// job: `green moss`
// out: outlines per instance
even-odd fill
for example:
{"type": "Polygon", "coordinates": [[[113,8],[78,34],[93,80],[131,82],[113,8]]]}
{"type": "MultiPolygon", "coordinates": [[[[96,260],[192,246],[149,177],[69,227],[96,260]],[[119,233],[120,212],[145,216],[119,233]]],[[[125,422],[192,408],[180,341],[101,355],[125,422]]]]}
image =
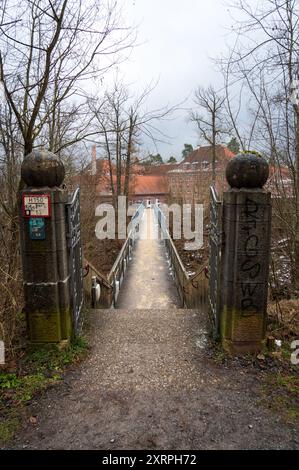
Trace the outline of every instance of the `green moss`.
{"type": "Polygon", "coordinates": [[[287,422],[294,423],[299,423],[299,377],[293,374],[281,373],[277,374],[273,374],[267,377],[262,386],[262,404],[266,406],[270,409],[280,414],[287,422]]]}
{"type": "Polygon", "coordinates": [[[262,156],[258,151],[252,150],[244,150],[246,151],[242,151],[241,154],[252,154],[256,155],[260,157],[262,157],[262,156]]]}
{"type": "Polygon", "coordinates": [[[226,357],[226,355],[224,351],[219,349],[215,351],[213,356],[214,360],[217,364],[223,364],[226,357]]]}
{"type": "Polygon", "coordinates": [[[56,371],[62,369],[69,364],[72,363],[82,356],[82,354],[86,352],[88,345],[87,340],[82,337],[74,339],[70,346],[69,346],[64,349],[60,349],[56,344],[48,344],[36,346],[32,345],[25,360],[28,367],[33,365],[36,370],[41,371],[48,369],[56,371]]]}
{"type": "Polygon", "coordinates": [[[72,337],[73,333],[72,318],[72,314],[70,309],[64,311],[64,312],[60,314],[61,322],[61,334],[63,339],[68,340],[72,337]]]}
{"type": "Polygon", "coordinates": [[[64,311],[38,312],[29,313],[28,316],[29,336],[32,343],[58,343],[62,341],[69,340],[72,336],[72,315],[70,309],[65,309],[64,311]]]}
{"type": "Polygon", "coordinates": [[[291,355],[293,351],[290,346],[290,344],[291,342],[284,341],[282,342],[281,353],[282,359],[287,363],[291,362],[290,361],[291,355]]]}
{"type": "Polygon", "coordinates": [[[299,398],[299,377],[298,377],[291,375],[284,375],[278,374],[276,380],[277,385],[286,389],[287,392],[293,394],[299,398]]]}
{"type": "Polygon", "coordinates": [[[61,333],[60,315],[61,315],[59,311],[52,312],[34,312],[28,314],[29,339],[33,342],[44,343],[57,343],[63,339],[61,333]]]}
{"type": "Polygon", "coordinates": [[[12,388],[16,389],[19,388],[21,381],[21,379],[17,378],[16,374],[6,374],[2,373],[4,374],[0,374],[0,390],[10,389],[12,388]]]}
{"type": "Polygon", "coordinates": [[[18,427],[20,420],[20,415],[24,406],[29,403],[34,396],[62,379],[62,374],[68,365],[72,364],[80,360],[86,353],[88,349],[88,344],[85,338],[81,337],[74,340],[69,346],[64,349],[60,349],[55,345],[51,344],[39,346],[32,346],[19,364],[20,373],[8,373],[0,372],[0,416],[1,420],[0,431],[0,442],[4,443],[8,441],[12,438],[18,427]]]}
{"type": "Polygon", "coordinates": [[[19,419],[16,417],[6,417],[6,419],[0,421],[0,442],[4,444],[13,438],[13,437],[19,426],[19,419]]]}

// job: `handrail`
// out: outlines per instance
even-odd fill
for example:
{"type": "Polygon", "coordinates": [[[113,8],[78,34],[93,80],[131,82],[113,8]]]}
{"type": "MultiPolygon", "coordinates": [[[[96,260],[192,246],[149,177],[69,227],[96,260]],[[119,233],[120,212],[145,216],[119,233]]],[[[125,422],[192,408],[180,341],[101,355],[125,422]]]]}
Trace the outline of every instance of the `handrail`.
{"type": "Polygon", "coordinates": [[[186,269],[179,255],[172,239],[170,237],[169,239],[169,243],[171,244],[172,248],[173,251],[179,263],[180,267],[182,271],[186,277],[186,279],[190,279],[190,278],[186,269]]]}
{"type": "Polygon", "coordinates": [[[84,258],[84,262],[87,268],[87,266],[88,266],[100,281],[108,288],[112,288],[111,284],[108,282],[107,277],[106,275],[102,273],[96,268],[95,268],[93,264],[89,262],[86,258],[84,258]]]}
{"type": "Polygon", "coordinates": [[[214,334],[215,338],[218,337],[220,325],[219,322],[221,305],[220,307],[221,298],[220,300],[221,278],[221,255],[223,239],[222,230],[222,202],[221,202],[214,186],[210,186],[210,249],[209,278],[210,282],[209,289],[209,304],[210,306],[209,311],[214,327],[214,334]]]}
{"type": "Polygon", "coordinates": [[[130,231],[127,238],[124,243],[113,265],[110,271],[107,276],[107,279],[109,283],[115,271],[117,271],[117,269],[123,258],[124,252],[126,251],[128,243],[129,243],[130,239],[131,231],[130,231]]]}
{"type": "Polygon", "coordinates": [[[88,261],[85,258],[84,261],[89,267],[85,281],[85,289],[87,293],[91,298],[91,304],[94,309],[99,301],[100,307],[109,308],[115,306],[119,291],[120,286],[123,279],[126,268],[129,261],[130,254],[135,240],[135,232],[140,220],[140,218],[143,213],[144,207],[141,203],[137,208],[131,219],[130,228],[128,235],[108,275],[103,274],[88,261]]]}
{"type": "MultiPolygon", "coordinates": [[[[156,213],[156,215],[160,213],[163,218],[163,228],[161,224],[160,225],[164,233],[163,234],[164,238],[168,239],[172,249],[176,257],[182,271],[185,275],[188,280],[189,276],[187,271],[180,257],[172,239],[168,229],[167,230],[165,219],[166,219],[164,214],[159,207],[155,204],[154,206],[154,210],[156,213]],[[164,234],[165,235],[167,236],[165,238],[164,234]]],[[[159,217],[158,220],[159,222],[159,217]]]]}
{"type": "Polygon", "coordinates": [[[72,197],[68,202],[67,200],[66,205],[72,205],[75,201],[77,197],[77,195],[80,191],[80,187],[78,186],[74,192],[72,193],[72,197]]]}
{"type": "Polygon", "coordinates": [[[219,196],[215,187],[216,186],[211,185],[210,187],[211,195],[215,202],[217,203],[221,203],[219,196]]]}
{"type": "Polygon", "coordinates": [[[186,308],[206,308],[207,302],[207,267],[203,266],[198,272],[191,276],[190,277],[180,257],[168,230],[165,216],[161,210],[157,205],[154,205],[154,210],[157,217],[159,226],[161,227],[166,246],[170,257],[171,263],[174,269],[175,279],[180,297],[182,302],[182,306],[186,308]]]}
{"type": "Polygon", "coordinates": [[[140,204],[136,210],[131,220],[131,226],[127,238],[120,251],[117,258],[114,263],[112,268],[107,277],[108,282],[113,286],[112,305],[115,307],[117,299],[119,294],[120,288],[129,260],[131,251],[133,247],[135,240],[135,232],[137,227],[138,227],[141,216],[144,210],[144,205],[140,204]]]}
{"type": "MultiPolygon", "coordinates": [[[[133,236],[135,229],[139,222],[139,220],[136,222],[134,222],[134,226],[132,227],[131,228],[123,245],[107,277],[108,282],[109,282],[114,273],[117,269],[119,265],[122,261],[124,253],[128,247],[128,245],[133,236]]],[[[142,209],[142,214],[144,209],[144,205],[141,203],[136,210],[134,215],[132,216],[131,223],[133,221],[137,214],[139,214],[140,209],[142,209]]]]}

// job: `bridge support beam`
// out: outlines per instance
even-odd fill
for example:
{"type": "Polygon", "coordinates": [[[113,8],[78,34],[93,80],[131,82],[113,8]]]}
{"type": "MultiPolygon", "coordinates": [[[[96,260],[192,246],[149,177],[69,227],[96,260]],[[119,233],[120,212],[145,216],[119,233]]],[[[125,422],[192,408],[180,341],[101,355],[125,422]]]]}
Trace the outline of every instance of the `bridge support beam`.
{"type": "Polygon", "coordinates": [[[27,185],[26,189],[21,191],[20,226],[20,235],[23,271],[23,279],[26,317],[29,340],[33,343],[59,343],[64,344],[68,342],[72,333],[72,328],[70,302],[70,288],[68,254],[66,235],[66,221],[65,204],[67,200],[67,191],[59,187],[64,179],[64,167],[55,155],[45,151],[35,151],[25,157],[22,167],[22,178],[27,185]]]}
{"type": "Polygon", "coordinates": [[[262,157],[254,154],[242,154],[234,158],[228,165],[226,171],[227,180],[231,188],[223,194],[223,233],[222,266],[222,292],[220,326],[222,344],[225,350],[233,354],[249,352],[258,352],[263,348],[266,330],[267,312],[267,296],[270,244],[271,208],[271,194],[262,189],[267,180],[269,171],[268,165],[262,157]]]}

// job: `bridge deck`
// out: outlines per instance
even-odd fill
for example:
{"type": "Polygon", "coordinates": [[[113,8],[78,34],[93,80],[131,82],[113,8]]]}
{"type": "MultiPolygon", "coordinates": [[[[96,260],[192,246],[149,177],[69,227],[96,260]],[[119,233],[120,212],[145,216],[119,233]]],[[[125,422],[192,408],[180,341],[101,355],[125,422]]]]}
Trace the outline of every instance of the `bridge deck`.
{"type": "Polygon", "coordinates": [[[133,259],[130,263],[124,279],[118,299],[117,308],[128,309],[159,309],[180,308],[180,302],[175,285],[172,278],[170,268],[166,256],[165,248],[162,240],[158,239],[158,224],[153,209],[145,209],[140,225],[139,236],[134,249],[133,259]]]}

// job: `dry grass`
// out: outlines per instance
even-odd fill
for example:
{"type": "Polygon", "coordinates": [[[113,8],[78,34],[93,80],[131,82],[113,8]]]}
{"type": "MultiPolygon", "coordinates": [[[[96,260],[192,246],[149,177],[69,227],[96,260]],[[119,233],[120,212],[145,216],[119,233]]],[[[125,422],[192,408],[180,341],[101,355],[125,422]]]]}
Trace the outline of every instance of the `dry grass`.
{"type": "Polygon", "coordinates": [[[282,339],[287,340],[293,338],[299,338],[299,299],[293,299],[291,300],[283,300],[270,302],[268,305],[269,332],[279,336],[282,339]]]}

